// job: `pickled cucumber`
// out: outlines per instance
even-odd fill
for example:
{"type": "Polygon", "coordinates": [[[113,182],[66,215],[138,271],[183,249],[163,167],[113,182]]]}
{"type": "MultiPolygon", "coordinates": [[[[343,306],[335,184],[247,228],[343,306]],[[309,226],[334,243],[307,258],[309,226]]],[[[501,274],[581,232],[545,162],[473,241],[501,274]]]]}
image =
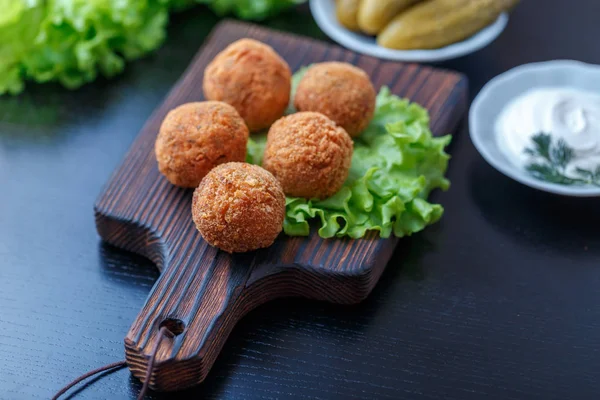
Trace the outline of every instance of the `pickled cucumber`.
{"type": "Polygon", "coordinates": [[[357,19],[358,13],[359,8],[362,0],[336,0],[336,13],[338,21],[346,28],[355,31],[359,31],[360,29],[357,19]]]}
{"type": "Polygon", "coordinates": [[[358,11],[358,24],[361,30],[368,34],[374,35],[378,33],[399,13],[422,0],[363,0],[358,11]]]}
{"type": "Polygon", "coordinates": [[[420,49],[436,49],[466,39],[495,21],[501,13],[509,10],[517,4],[520,0],[428,0],[400,14],[391,21],[379,35],[377,39],[378,44],[384,47],[403,50],[420,49]]]}

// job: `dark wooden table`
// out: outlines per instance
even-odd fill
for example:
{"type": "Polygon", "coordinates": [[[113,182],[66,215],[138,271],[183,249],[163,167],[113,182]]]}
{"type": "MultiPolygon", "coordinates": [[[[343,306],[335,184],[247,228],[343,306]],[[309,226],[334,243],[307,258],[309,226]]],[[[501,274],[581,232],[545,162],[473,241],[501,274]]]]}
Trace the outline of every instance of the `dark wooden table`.
{"type": "MultiPolygon", "coordinates": [[[[600,207],[597,199],[570,199],[535,191],[506,178],[487,165],[473,148],[465,126],[455,136],[449,173],[453,185],[450,191],[433,195],[448,210],[440,223],[409,239],[402,240],[379,285],[368,300],[358,306],[343,307],[301,300],[280,301],[255,309],[235,330],[204,385],[180,394],[180,398],[225,399],[551,399],[596,399],[600,393],[600,207]]],[[[86,370],[124,358],[123,338],[159,273],[148,261],[102,244],[95,232],[92,207],[97,194],[145,121],[186,66],[217,19],[203,8],[174,17],[167,42],[156,54],[130,65],[125,74],[111,81],[100,80],[73,93],[52,85],[32,86],[21,97],[0,97],[0,399],[46,399],[63,384],[86,370]]],[[[525,1],[512,16],[507,30],[492,46],[474,54],[442,65],[468,74],[473,96],[491,77],[522,63],[561,58],[600,63],[600,3],[596,0],[525,1]]],[[[125,369],[93,382],[77,395],[83,399],[133,399],[141,386],[125,369]]],[[[267,23],[272,27],[325,39],[307,12],[291,12],[267,23]]],[[[153,394],[154,399],[176,397],[153,394]]]]}

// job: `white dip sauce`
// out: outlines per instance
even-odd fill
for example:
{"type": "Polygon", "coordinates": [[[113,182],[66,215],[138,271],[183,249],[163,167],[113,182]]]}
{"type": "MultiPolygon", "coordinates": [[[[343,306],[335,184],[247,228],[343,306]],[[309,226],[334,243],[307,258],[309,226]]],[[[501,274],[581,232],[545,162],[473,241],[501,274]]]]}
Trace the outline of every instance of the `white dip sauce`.
{"type": "Polygon", "coordinates": [[[499,146],[503,153],[514,163],[519,166],[523,166],[532,161],[532,157],[526,154],[524,149],[533,147],[532,136],[541,133],[550,134],[554,145],[561,137],[575,152],[575,156],[565,172],[566,175],[573,176],[573,171],[578,168],[593,170],[600,164],[600,94],[569,88],[554,87],[530,90],[507,104],[497,119],[495,129],[499,146]]]}

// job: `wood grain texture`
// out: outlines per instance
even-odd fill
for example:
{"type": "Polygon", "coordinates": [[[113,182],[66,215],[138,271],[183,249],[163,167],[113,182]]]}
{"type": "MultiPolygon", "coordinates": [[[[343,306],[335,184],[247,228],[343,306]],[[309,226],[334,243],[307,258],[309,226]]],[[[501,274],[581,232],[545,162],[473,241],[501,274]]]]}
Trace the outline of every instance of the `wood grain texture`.
{"type": "Polygon", "coordinates": [[[410,98],[430,109],[432,128],[435,134],[446,134],[454,129],[466,107],[467,86],[465,78],[458,74],[421,66],[384,62],[319,42],[228,20],[217,27],[162,105],[155,111],[133,144],[123,163],[115,172],[97,201],[95,208],[97,229],[102,238],[113,245],[141,254],[156,263],[162,273],[151,292],[147,301],[125,339],[127,361],[133,374],[141,380],[145,374],[150,353],[157,338],[159,325],[167,319],[181,320],[186,328],[175,339],[161,346],[150,384],[153,389],[166,391],[187,388],[203,381],[236,322],[249,311],[259,305],[282,296],[299,296],[345,304],[358,303],[369,294],[381,275],[398,240],[394,238],[383,240],[374,232],[359,240],[340,239],[323,240],[314,233],[306,238],[293,238],[282,236],[268,249],[246,254],[230,255],[208,246],[196,231],[190,216],[191,192],[173,186],[158,173],[153,151],[154,141],[161,121],[169,110],[185,102],[202,100],[201,82],[205,65],[221,50],[232,42],[243,37],[251,37],[267,43],[282,55],[294,71],[303,65],[326,60],[340,60],[350,62],[364,69],[371,77],[376,87],[388,85],[393,93],[410,98]]]}

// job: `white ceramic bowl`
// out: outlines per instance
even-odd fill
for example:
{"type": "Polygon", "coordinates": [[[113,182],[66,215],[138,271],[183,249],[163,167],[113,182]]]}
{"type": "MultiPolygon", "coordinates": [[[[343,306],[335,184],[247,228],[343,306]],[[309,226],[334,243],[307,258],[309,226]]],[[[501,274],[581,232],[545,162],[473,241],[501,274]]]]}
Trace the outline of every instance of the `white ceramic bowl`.
{"type": "Polygon", "coordinates": [[[420,62],[436,62],[460,57],[476,51],[486,46],[496,39],[505,28],[508,21],[508,14],[503,14],[492,24],[466,40],[436,50],[395,50],[382,47],[377,44],[375,38],[348,30],[338,22],[335,11],[335,0],[310,0],[310,6],[312,14],[319,27],[332,39],[342,45],[356,52],[380,58],[399,61],[420,62]]]}
{"type": "Polygon", "coordinates": [[[510,100],[531,89],[552,86],[567,87],[596,92],[600,92],[600,66],[588,64],[576,61],[561,60],[522,65],[494,78],[484,86],[472,104],[469,115],[469,123],[471,140],[484,159],[495,168],[507,176],[526,185],[544,191],[571,196],[585,197],[600,196],[600,188],[589,186],[569,186],[545,182],[532,177],[527,171],[511,162],[501,151],[496,140],[495,121],[500,113],[510,100]]]}

